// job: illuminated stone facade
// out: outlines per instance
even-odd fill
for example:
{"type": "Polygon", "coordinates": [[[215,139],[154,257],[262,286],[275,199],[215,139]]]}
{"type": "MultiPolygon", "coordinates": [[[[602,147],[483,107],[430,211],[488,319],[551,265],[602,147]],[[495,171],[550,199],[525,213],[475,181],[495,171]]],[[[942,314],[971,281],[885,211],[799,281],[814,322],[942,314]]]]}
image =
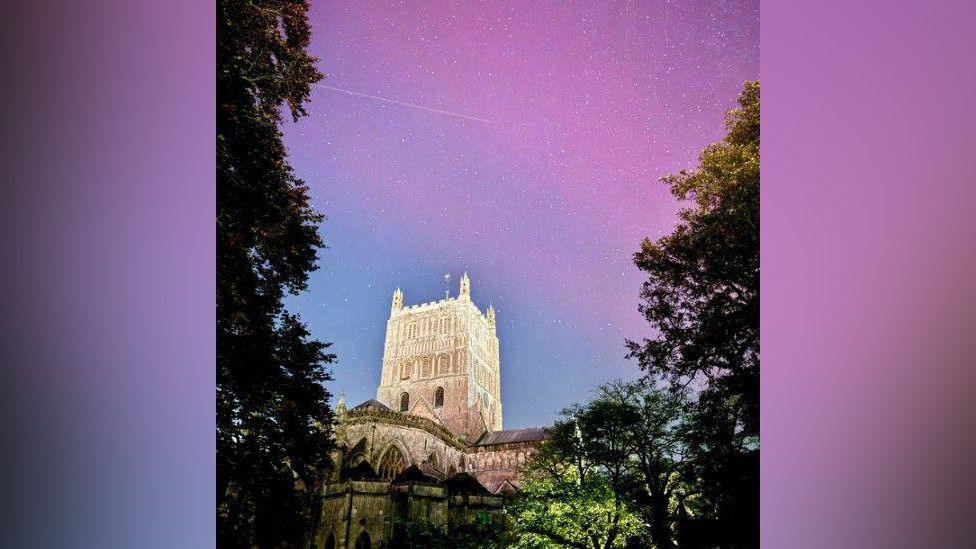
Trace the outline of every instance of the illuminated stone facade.
{"type": "Polygon", "coordinates": [[[499,342],[497,337],[495,311],[490,306],[484,316],[470,298],[470,280],[466,272],[461,279],[459,297],[405,307],[403,293],[398,289],[394,292],[391,313],[387,326],[380,386],[377,391],[377,400],[392,409],[430,418],[442,424],[455,433],[473,441],[488,431],[502,431],[502,408],[500,390],[499,342]]]}
{"type": "Polygon", "coordinates": [[[458,297],[405,307],[403,292],[395,289],[386,334],[380,380],[376,398],[347,410],[343,399],[338,403],[336,433],[339,449],[335,457],[337,467],[327,475],[321,488],[322,506],[310,547],[321,548],[386,547],[396,535],[396,518],[427,521],[444,526],[498,515],[506,494],[518,489],[521,467],[545,436],[544,428],[502,430],[499,348],[494,308],[489,307],[484,315],[471,300],[471,279],[463,275],[458,297]]]}

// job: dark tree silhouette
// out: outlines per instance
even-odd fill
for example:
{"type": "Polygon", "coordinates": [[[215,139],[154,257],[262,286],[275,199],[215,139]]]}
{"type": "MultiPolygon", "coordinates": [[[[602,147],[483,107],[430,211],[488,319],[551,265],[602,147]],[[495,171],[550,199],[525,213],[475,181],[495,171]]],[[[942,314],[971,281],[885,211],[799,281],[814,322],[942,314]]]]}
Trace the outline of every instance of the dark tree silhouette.
{"type": "Polygon", "coordinates": [[[727,120],[728,134],[722,142],[709,146],[702,152],[698,169],[690,172],[684,171],[663,179],[677,198],[694,202],[679,213],[681,222],[673,233],[655,242],[645,239],[634,263],[649,276],[642,289],[640,311],[658,332],[657,337],[639,342],[628,342],[631,353],[645,369],[670,375],[677,381],[699,380],[734,406],[747,435],[758,435],[759,354],[759,82],[748,82],[739,98],[740,108],[730,111],[727,120]]]}
{"type": "Polygon", "coordinates": [[[306,50],[310,36],[306,0],[219,0],[217,6],[217,210],[216,215],[217,281],[217,517],[219,545],[229,547],[286,547],[299,545],[308,528],[313,502],[311,491],[318,469],[327,463],[330,442],[331,414],[323,382],[330,378],[324,366],[335,358],[326,352],[328,345],[312,340],[304,325],[283,307],[284,294],[304,291],[309,273],[316,268],[317,251],[323,244],[316,226],[324,218],[310,207],[306,185],[295,177],[289,165],[279,126],[285,108],[294,120],[305,114],[303,105],[309,98],[311,85],[322,78],[306,50]]]}
{"type": "Polygon", "coordinates": [[[645,239],[634,263],[649,275],[641,293],[640,310],[657,334],[640,342],[628,341],[629,352],[651,376],[663,375],[678,389],[690,385],[699,395],[687,439],[693,465],[686,470],[689,480],[700,483],[707,502],[702,513],[722,524],[734,524],[737,531],[724,537],[723,546],[750,547],[752,533],[758,532],[757,508],[759,427],[759,272],[760,83],[748,81],[739,97],[739,107],[728,113],[726,138],[701,152],[698,168],[663,178],[677,198],[692,202],[680,212],[680,222],[674,232],[655,242],[645,239]]]}

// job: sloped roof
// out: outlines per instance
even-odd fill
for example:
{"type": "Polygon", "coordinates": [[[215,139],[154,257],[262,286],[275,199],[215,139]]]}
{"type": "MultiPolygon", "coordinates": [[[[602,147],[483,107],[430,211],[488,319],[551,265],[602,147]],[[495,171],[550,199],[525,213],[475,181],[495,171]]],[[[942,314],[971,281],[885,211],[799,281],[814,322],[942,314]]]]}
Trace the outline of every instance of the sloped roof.
{"type": "Polygon", "coordinates": [[[509,480],[505,479],[498,484],[494,490],[494,493],[499,494],[512,494],[518,491],[519,488],[513,483],[509,480]]]}
{"type": "Polygon", "coordinates": [[[373,480],[378,479],[378,475],[365,460],[354,467],[344,470],[341,475],[343,479],[354,480],[373,480]]]}
{"type": "Polygon", "coordinates": [[[488,432],[483,435],[475,444],[481,446],[493,445],[511,443],[540,441],[546,438],[547,434],[545,428],[539,427],[529,427],[531,428],[516,429],[488,432]]]}
{"type": "Polygon", "coordinates": [[[460,472],[443,481],[444,485],[453,492],[460,493],[487,495],[492,493],[480,483],[477,478],[470,474],[465,472],[460,472]]]}
{"type": "Polygon", "coordinates": [[[370,399],[350,409],[353,410],[376,409],[382,410],[392,411],[389,407],[375,399],[370,399]]]}
{"type": "Polygon", "coordinates": [[[413,483],[436,484],[438,480],[426,474],[417,465],[411,465],[399,473],[392,481],[394,484],[413,483]]]}

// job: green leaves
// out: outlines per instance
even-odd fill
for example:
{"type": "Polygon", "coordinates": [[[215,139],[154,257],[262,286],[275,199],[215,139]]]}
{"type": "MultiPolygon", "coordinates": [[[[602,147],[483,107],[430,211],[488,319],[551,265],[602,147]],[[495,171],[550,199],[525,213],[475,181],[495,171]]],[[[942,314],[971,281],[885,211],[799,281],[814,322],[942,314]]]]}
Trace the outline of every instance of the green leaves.
{"type": "Polygon", "coordinates": [[[572,406],[563,412],[564,419],[554,425],[547,440],[527,465],[522,489],[509,509],[523,547],[623,547],[637,539],[663,547],[670,546],[674,511],[670,498],[679,479],[677,472],[682,462],[684,445],[680,435],[689,408],[682,393],[669,391],[645,380],[632,383],[617,382],[600,387],[597,398],[587,404],[572,406]]]}
{"type": "Polygon", "coordinates": [[[659,335],[639,342],[629,341],[630,356],[638,359],[642,367],[652,373],[664,374],[682,385],[694,379],[704,382],[705,390],[720,393],[735,403],[744,429],[755,436],[758,432],[759,310],[759,82],[747,82],[739,99],[739,108],[730,111],[727,118],[728,133],[722,142],[707,146],[700,156],[698,169],[677,173],[662,179],[676,197],[693,202],[678,213],[681,221],[673,233],[653,242],[645,240],[634,257],[635,265],[649,276],[642,288],[640,310],[659,335]]]}
{"type": "Polygon", "coordinates": [[[699,167],[663,178],[675,196],[690,203],[679,212],[680,222],[673,233],[653,242],[645,240],[634,257],[635,265],[649,276],[642,287],[640,310],[656,333],[656,337],[627,342],[630,354],[652,378],[662,377],[674,388],[694,386],[698,398],[680,433],[684,457],[679,479],[698,514],[721,525],[726,543],[750,547],[758,529],[759,357],[759,278],[760,83],[748,81],[739,97],[739,107],[729,112],[726,121],[727,134],[721,142],[707,146],[699,157],[699,167]]]}

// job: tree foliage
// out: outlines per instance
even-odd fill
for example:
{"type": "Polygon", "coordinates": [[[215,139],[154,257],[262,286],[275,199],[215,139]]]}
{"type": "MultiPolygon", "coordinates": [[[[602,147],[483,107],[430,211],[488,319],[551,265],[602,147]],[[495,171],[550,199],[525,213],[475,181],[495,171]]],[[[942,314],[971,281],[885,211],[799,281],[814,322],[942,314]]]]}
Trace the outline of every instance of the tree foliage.
{"type": "Polygon", "coordinates": [[[312,84],[322,78],[306,50],[310,37],[306,0],[219,0],[217,6],[217,235],[217,503],[218,543],[228,547],[283,547],[299,545],[307,530],[313,500],[310,490],[331,449],[329,395],[321,384],[330,378],[324,366],[334,360],[326,344],[313,340],[303,324],[283,308],[284,295],[305,290],[309,272],[316,268],[317,249],[323,246],[317,227],[323,217],[311,208],[306,185],[296,177],[289,165],[279,126],[285,108],[294,121],[303,115],[312,84]]]}
{"type": "Polygon", "coordinates": [[[673,232],[655,242],[645,239],[634,258],[636,266],[649,275],[642,288],[640,311],[656,331],[655,337],[629,343],[630,354],[652,376],[664,376],[678,392],[690,386],[697,392],[697,402],[683,437],[689,459],[683,471],[684,480],[701,488],[700,512],[729,532],[724,546],[749,547],[759,542],[753,534],[758,531],[759,366],[759,281],[760,83],[748,81],[738,99],[739,107],[728,112],[725,138],[701,152],[698,168],[663,178],[676,197],[691,203],[679,212],[680,222],[673,232]]]}
{"type": "Polygon", "coordinates": [[[640,311],[657,331],[657,337],[627,344],[644,369],[669,375],[678,383],[698,380],[730,406],[746,435],[759,435],[759,179],[760,151],[759,82],[747,82],[738,100],[740,107],[728,112],[726,138],[701,152],[698,168],[663,178],[676,197],[693,203],[679,212],[680,222],[673,233],[655,241],[645,239],[634,258],[637,267],[649,274],[641,293],[640,311]]]}
{"type": "Polygon", "coordinates": [[[522,489],[510,508],[523,547],[571,546],[595,548],[624,547],[637,542],[645,546],[651,543],[660,548],[672,547],[677,510],[689,493],[681,478],[680,469],[685,464],[683,434],[689,404],[682,393],[668,391],[647,380],[631,383],[611,383],[600,388],[597,398],[584,405],[576,405],[563,412],[565,419],[555,424],[548,439],[528,464],[522,489]]]}

